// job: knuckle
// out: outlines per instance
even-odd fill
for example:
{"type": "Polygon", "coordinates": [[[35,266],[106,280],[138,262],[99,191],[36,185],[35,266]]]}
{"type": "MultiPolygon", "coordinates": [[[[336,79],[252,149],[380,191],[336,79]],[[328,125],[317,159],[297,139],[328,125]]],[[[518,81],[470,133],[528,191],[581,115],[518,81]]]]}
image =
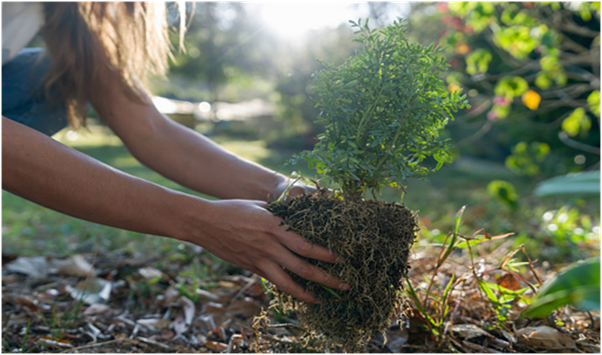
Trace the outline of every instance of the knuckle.
{"type": "Polygon", "coordinates": [[[305,279],[310,279],[314,277],[316,273],[313,267],[309,264],[305,263],[301,263],[297,268],[296,272],[295,273],[299,276],[305,279]]]}
{"type": "Polygon", "coordinates": [[[296,247],[296,252],[300,255],[304,256],[308,256],[311,252],[313,248],[310,244],[304,241],[299,243],[298,244],[296,247]]]}

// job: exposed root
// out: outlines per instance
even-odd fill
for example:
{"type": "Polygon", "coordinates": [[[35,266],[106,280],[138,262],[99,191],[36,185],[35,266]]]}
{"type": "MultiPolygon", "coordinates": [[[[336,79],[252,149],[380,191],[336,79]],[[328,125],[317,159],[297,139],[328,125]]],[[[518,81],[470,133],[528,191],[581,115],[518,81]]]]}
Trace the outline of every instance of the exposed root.
{"type": "Polygon", "coordinates": [[[403,291],[402,280],[408,269],[408,259],[418,227],[414,213],[402,205],[377,201],[347,200],[320,191],[316,194],[299,196],[289,202],[271,205],[269,210],[283,219],[288,227],[311,242],[328,248],[336,254],[345,258],[344,263],[334,264],[308,258],[309,262],[351,285],[350,291],[332,290],[314,282],[308,281],[291,273],[293,279],[318,297],[323,303],[316,305],[297,301],[277,289],[273,290],[284,310],[297,312],[308,333],[323,335],[343,344],[346,351],[360,351],[376,332],[382,332],[390,323],[395,312],[402,304],[403,291]]]}

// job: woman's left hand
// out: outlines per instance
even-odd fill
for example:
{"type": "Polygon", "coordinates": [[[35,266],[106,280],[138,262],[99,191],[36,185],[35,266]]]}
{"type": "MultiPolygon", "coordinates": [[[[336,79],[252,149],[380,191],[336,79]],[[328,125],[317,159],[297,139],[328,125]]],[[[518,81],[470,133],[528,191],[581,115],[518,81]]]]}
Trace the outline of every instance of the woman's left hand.
{"type": "Polygon", "coordinates": [[[315,186],[311,186],[299,180],[295,181],[290,189],[291,181],[289,178],[280,182],[274,190],[273,194],[270,194],[268,202],[272,202],[277,200],[286,192],[285,200],[287,201],[305,193],[306,194],[312,194],[318,191],[315,186]]]}

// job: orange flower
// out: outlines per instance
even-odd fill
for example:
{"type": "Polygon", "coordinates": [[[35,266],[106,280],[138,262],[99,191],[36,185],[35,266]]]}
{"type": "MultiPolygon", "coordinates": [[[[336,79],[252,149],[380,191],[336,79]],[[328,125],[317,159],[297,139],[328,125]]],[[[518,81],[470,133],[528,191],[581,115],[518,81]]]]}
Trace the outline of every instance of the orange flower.
{"type": "Polygon", "coordinates": [[[464,43],[458,43],[460,44],[456,45],[455,50],[456,54],[463,55],[465,55],[471,52],[472,50],[472,48],[468,45],[464,43]]]}
{"type": "Polygon", "coordinates": [[[452,83],[448,85],[448,91],[453,92],[451,93],[458,91],[462,89],[457,85],[453,83],[452,83]]]}
{"type": "Polygon", "coordinates": [[[536,110],[538,108],[541,101],[541,96],[536,92],[532,90],[529,90],[523,94],[522,99],[523,103],[530,109],[532,110],[536,110]]]}

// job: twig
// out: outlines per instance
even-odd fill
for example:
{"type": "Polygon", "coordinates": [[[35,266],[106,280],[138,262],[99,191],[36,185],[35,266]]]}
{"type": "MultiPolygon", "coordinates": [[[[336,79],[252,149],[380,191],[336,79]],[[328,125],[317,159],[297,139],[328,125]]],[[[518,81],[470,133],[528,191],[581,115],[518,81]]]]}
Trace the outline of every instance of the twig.
{"type": "Polygon", "coordinates": [[[296,341],[289,340],[287,341],[282,340],[268,334],[262,334],[261,337],[266,339],[269,340],[283,344],[291,345],[292,344],[300,344],[300,342],[296,341]]]}
{"type": "Polygon", "coordinates": [[[485,302],[485,298],[483,294],[484,292],[481,287],[479,283],[480,278],[478,276],[475,269],[474,260],[472,252],[471,244],[467,241],[467,246],[468,246],[471,263],[471,267],[473,276],[474,276],[477,281],[477,287],[479,291],[479,296],[481,297],[481,301],[485,302]]]}
{"type": "Polygon", "coordinates": [[[523,245],[521,245],[521,249],[527,258],[528,259],[530,268],[534,276],[538,282],[539,287],[540,286],[543,284],[542,282],[535,271],[533,264],[523,245]]]}
{"type": "Polygon", "coordinates": [[[156,346],[166,350],[173,350],[173,348],[169,346],[155,341],[147,338],[141,337],[139,337],[135,340],[140,340],[141,342],[156,346]]]}
{"type": "Polygon", "coordinates": [[[95,343],[69,349],[61,352],[62,353],[69,353],[78,350],[86,349],[95,347],[100,346],[108,345],[110,344],[122,342],[135,342],[134,340],[127,338],[123,338],[121,339],[116,339],[109,341],[101,343],[95,343]]]}
{"type": "Polygon", "coordinates": [[[452,337],[449,337],[449,340],[459,349],[464,353],[468,353],[469,352],[465,349],[463,347],[459,342],[452,337]]]}
{"type": "Polygon", "coordinates": [[[428,299],[431,288],[439,268],[442,255],[445,249],[446,244],[448,239],[452,233],[451,231],[450,233],[448,233],[444,241],[440,252],[437,261],[437,263],[434,270],[433,275],[431,278],[431,282],[429,284],[428,288],[427,288],[425,297],[423,301],[423,306],[424,304],[426,308],[426,303],[428,299]]]}
{"type": "Polygon", "coordinates": [[[267,328],[286,328],[288,327],[300,329],[304,330],[304,327],[300,325],[292,323],[283,323],[281,324],[269,324],[268,323],[267,328]]]}
{"type": "Polygon", "coordinates": [[[484,136],[484,135],[490,131],[493,126],[493,125],[492,121],[487,120],[483,125],[478,131],[456,143],[456,146],[464,146],[464,145],[472,143],[478,140],[484,136]]]}
{"type": "Polygon", "coordinates": [[[248,290],[257,283],[258,279],[256,278],[252,278],[245,286],[241,288],[229,302],[230,303],[234,302],[237,299],[241,296],[248,290]]]}
{"type": "Polygon", "coordinates": [[[467,346],[469,348],[481,353],[500,353],[502,352],[493,349],[487,348],[485,348],[485,346],[475,344],[464,340],[463,343],[463,345],[467,346]]]}
{"type": "Polygon", "coordinates": [[[598,155],[600,155],[600,149],[594,146],[593,146],[579,142],[570,138],[569,137],[567,133],[563,131],[562,131],[560,132],[559,132],[558,136],[562,143],[572,148],[578,149],[586,152],[598,155]]]}

